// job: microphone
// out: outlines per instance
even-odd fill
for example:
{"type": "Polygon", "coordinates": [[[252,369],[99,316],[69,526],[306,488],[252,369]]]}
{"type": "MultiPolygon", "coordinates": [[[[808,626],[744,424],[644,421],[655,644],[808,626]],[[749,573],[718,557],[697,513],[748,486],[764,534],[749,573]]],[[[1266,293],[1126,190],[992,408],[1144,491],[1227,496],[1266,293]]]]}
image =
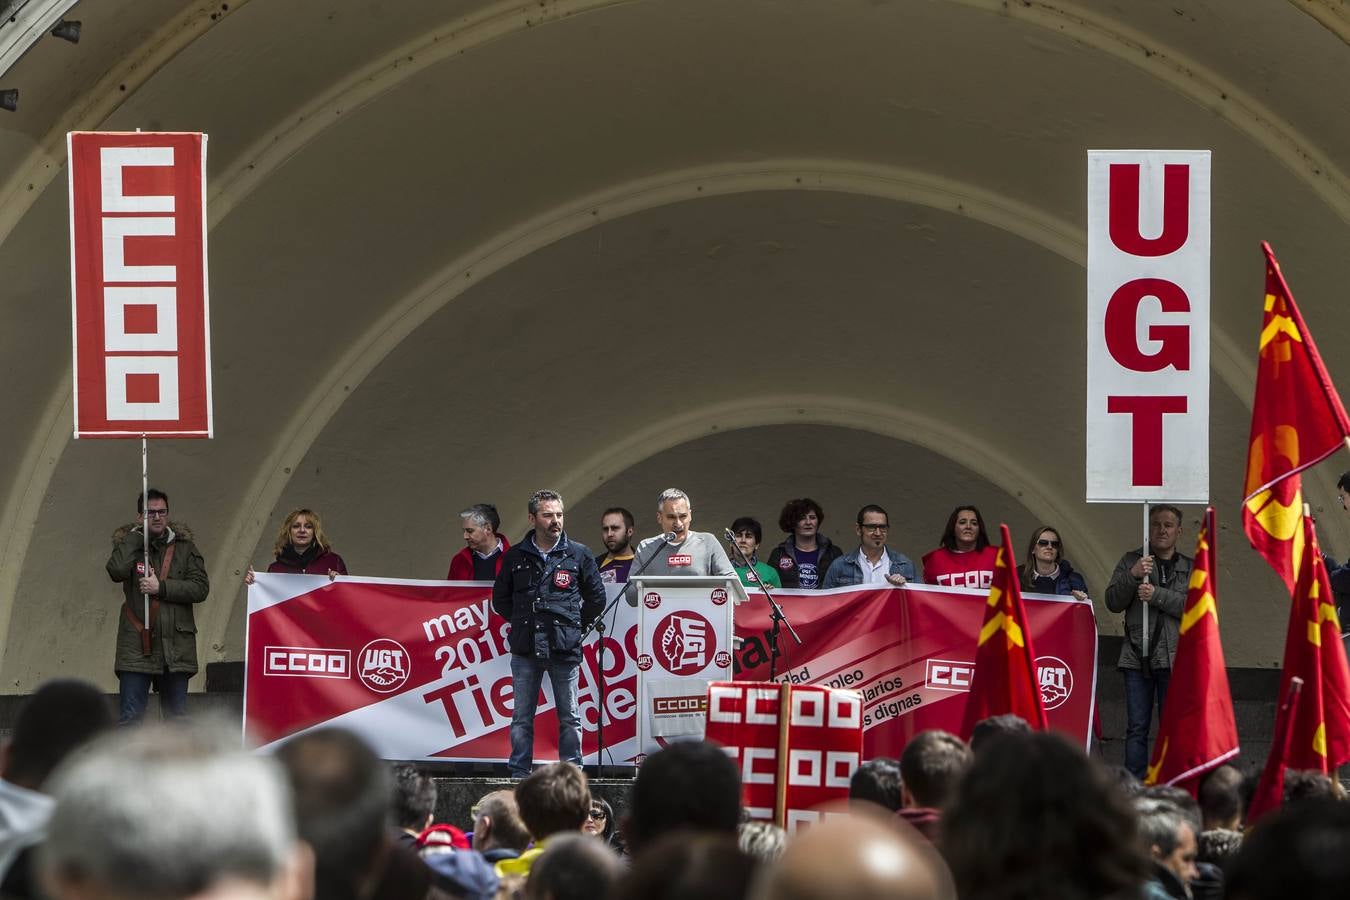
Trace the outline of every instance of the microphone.
{"type": "Polygon", "coordinates": [[[674,541],[678,535],[677,532],[671,531],[665,533],[661,535],[662,540],[666,543],[670,543],[674,541]]]}
{"type": "Polygon", "coordinates": [[[724,528],[724,539],[731,543],[735,543],[735,536],[730,528],[724,528]]]}

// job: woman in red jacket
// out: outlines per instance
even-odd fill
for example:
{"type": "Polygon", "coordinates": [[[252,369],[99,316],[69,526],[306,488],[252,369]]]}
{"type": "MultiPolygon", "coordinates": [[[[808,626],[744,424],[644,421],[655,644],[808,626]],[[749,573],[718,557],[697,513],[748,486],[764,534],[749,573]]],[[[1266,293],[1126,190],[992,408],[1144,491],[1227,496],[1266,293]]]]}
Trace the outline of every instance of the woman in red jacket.
{"type": "MultiPolygon", "coordinates": [[[[268,566],[268,573],[299,574],[326,574],[331,578],[348,574],[343,558],[334,552],[323,530],[320,517],[311,509],[301,508],[290,511],[280,530],[274,548],[275,561],[268,566]]],[[[254,569],[250,566],[244,579],[245,585],[254,583],[254,569]]]]}
{"type": "Polygon", "coordinates": [[[940,546],[923,557],[923,581],[929,584],[982,589],[988,589],[992,582],[998,548],[990,544],[982,517],[978,509],[972,505],[964,505],[956,508],[950,516],[942,537],[940,546]]]}

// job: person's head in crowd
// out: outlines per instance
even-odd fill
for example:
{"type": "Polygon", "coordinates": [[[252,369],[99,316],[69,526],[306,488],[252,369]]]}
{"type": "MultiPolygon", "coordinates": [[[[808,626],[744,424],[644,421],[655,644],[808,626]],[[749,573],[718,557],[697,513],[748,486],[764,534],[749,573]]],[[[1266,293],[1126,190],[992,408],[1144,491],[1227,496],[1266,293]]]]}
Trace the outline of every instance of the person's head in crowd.
{"type": "Polygon", "coordinates": [[[1282,798],[1283,805],[1290,805],[1316,798],[1324,798],[1338,800],[1344,798],[1344,792],[1340,787],[1339,783],[1327,775],[1317,771],[1288,769],[1285,774],[1282,798]]]}
{"type": "Polygon", "coordinates": [[[850,779],[849,796],[850,802],[860,801],[874,804],[892,812],[899,810],[902,804],[901,771],[898,760],[886,757],[876,757],[860,764],[850,779]]]}
{"type": "Polygon", "coordinates": [[[1038,573],[1038,564],[1047,574],[1053,571],[1064,557],[1063,541],[1057,529],[1043,525],[1034,530],[1031,534],[1022,569],[1022,578],[1029,580],[1034,579],[1038,573]]]}
{"type": "Polygon", "coordinates": [[[446,823],[437,823],[427,827],[417,837],[413,846],[424,857],[438,853],[473,849],[468,835],[459,827],[446,823]]]}
{"type": "Polygon", "coordinates": [[[1136,840],[1136,816],[1110,776],[1067,739],[1050,732],[1010,732],[991,737],[975,756],[943,818],[943,853],[951,867],[960,896],[999,900],[1003,898],[1103,898],[1138,890],[1150,872],[1147,856],[1136,840]]]}
{"type": "MultiPolygon", "coordinates": [[[[736,546],[746,558],[752,562],[756,560],[756,552],[763,539],[761,524],[755,519],[751,517],[740,517],[733,521],[730,527],[736,546]]],[[[733,553],[730,558],[739,564],[739,557],[733,553]]]]}
{"type": "Polygon", "coordinates": [[[906,744],[900,759],[900,768],[904,806],[938,809],[946,806],[971,763],[972,753],[969,747],[958,737],[945,731],[933,729],[919,732],[906,744]]]}
{"type": "Polygon", "coordinates": [[[537,547],[545,548],[554,546],[560,540],[564,530],[564,504],[560,493],[550,489],[543,489],[535,492],[527,503],[528,520],[533,532],[533,539],[537,547]]]}
{"type": "Polygon", "coordinates": [[[500,517],[496,507],[492,504],[480,503],[471,506],[464,510],[460,514],[464,542],[468,548],[482,554],[491,554],[499,544],[500,517]]]}
{"type": "Polygon", "coordinates": [[[592,795],[588,817],[581,830],[585,834],[601,838],[604,843],[611,843],[617,830],[617,825],[611,805],[603,798],[592,795]]]}
{"type": "Polygon", "coordinates": [[[761,864],[772,863],[782,856],[787,844],[787,834],[784,829],[770,822],[755,820],[748,820],[741,823],[738,827],[737,841],[740,849],[746,854],[761,864]]]}
{"type": "Polygon", "coordinates": [[[1170,559],[1175,553],[1178,539],[1182,531],[1183,514],[1178,507],[1167,504],[1151,506],[1149,514],[1149,534],[1150,552],[1164,559],[1170,559]]]}
{"type": "MultiPolygon", "coordinates": [[[[431,883],[441,894],[428,893],[425,900],[440,900],[445,896],[455,900],[493,900],[497,896],[501,881],[494,868],[481,854],[469,852],[445,852],[424,857],[424,862],[431,875],[431,883]]],[[[513,892],[504,896],[513,897],[517,895],[513,892]]]]}
{"type": "Polygon", "coordinates": [[[1243,812],[1241,790],[1243,775],[1236,767],[1226,764],[1217,767],[1204,775],[1199,783],[1197,799],[1201,809],[1203,830],[1219,829],[1237,830],[1241,824],[1243,812]]]}
{"type": "Polygon", "coordinates": [[[541,842],[558,833],[579,832],[587,821],[591,806],[591,795],[586,777],[580,768],[568,762],[558,762],[538,768],[515,786],[515,798],[521,819],[535,840],[541,842]]]}
{"type": "Polygon", "coordinates": [[[395,825],[402,830],[416,836],[432,825],[437,798],[436,784],[430,776],[422,773],[413,765],[396,765],[392,771],[393,786],[392,807],[392,816],[395,825]]]}
{"type": "Polygon", "coordinates": [[[982,550],[990,544],[984,520],[978,508],[972,505],[963,505],[955,508],[950,515],[940,541],[941,545],[948,550],[955,552],[959,551],[982,550]]]}
{"type": "Polygon", "coordinates": [[[1343,509],[1350,511],[1350,469],[1339,476],[1337,487],[1338,498],[1343,509]]]}
{"type": "Polygon", "coordinates": [[[315,854],[316,896],[336,898],[358,897],[378,880],[389,849],[390,800],[393,782],[387,765],[356,735],[342,728],[326,727],[300,734],[283,744],[275,754],[288,773],[293,794],[295,821],[301,837],[315,854]]]}
{"type": "Polygon", "coordinates": [[[692,523],[692,505],[687,493],[676,488],[668,488],[658,496],[657,523],[663,533],[674,533],[672,542],[677,544],[683,542],[688,536],[692,523]]]}
{"type": "Polygon", "coordinates": [[[1315,798],[1295,808],[1285,808],[1260,820],[1244,838],[1241,847],[1226,870],[1226,899],[1231,900],[1338,900],[1345,897],[1350,880],[1350,803],[1315,798]]]}
{"type": "Polygon", "coordinates": [[[795,836],[776,865],[762,869],[750,892],[753,900],[956,900],[951,875],[938,854],[922,840],[866,815],[834,818],[813,825],[795,836]]]}
{"type": "Polygon", "coordinates": [[[1226,869],[1240,848],[1244,835],[1238,830],[1219,828],[1202,831],[1197,837],[1197,863],[1206,863],[1226,869]]]}
{"type": "Polygon", "coordinates": [[[70,753],[113,726],[114,720],[107,697],[90,683],[73,679],[57,679],[45,683],[22,703],[13,722],[11,736],[0,749],[0,778],[14,785],[34,791],[42,791],[51,773],[70,753]]]}
{"type": "Polygon", "coordinates": [[[619,857],[602,845],[580,834],[557,836],[533,864],[525,888],[525,900],[603,900],[608,894],[620,871],[619,857]]]}
{"type": "Polygon", "coordinates": [[[1028,733],[1032,731],[1030,724],[1022,717],[1011,713],[984,718],[974,725],[969,745],[973,754],[981,751],[981,747],[998,735],[1008,733],[1028,733]]]}
{"type": "Polygon", "coordinates": [[[854,527],[860,546],[865,549],[870,557],[880,554],[885,548],[889,535],[889,516],[884,508],[876,504],[867,504],[860,508],[857,514],[854,527]]]}
{"type": "Polygon", "coordinates": [[[1168,800],[1149,796],[1145,793],[1136,798],[1135,805],[1139,822],[1139,833],[1142,844],[1149,852],[1155,864],[1170,872],[1183,886],[1199,877],[1195,864],[1197,851],[1196,833],[1184,812],[1174,803],[1168,800]]]}
{"type": "Polygon", "coordinates": [[[739,848],[735,833],[711,833],[685,830],[666,833],[648,845],[642,854],[634,859],[632,867],[619,880],[609,900],[745,900],[758,865],[757,861],[739,848]]]}
{"type": "Polygon", "coordinates": [[[623,507],[611,507],[602,513],[601,524],[602,542],[607,553],[617,555],[625,553],[631,544],[635,529],[635,522],[633,514],[623,507]]]}
{"type": "Polygon", "coordinates": [[[514,793],[510,790],[499,790],[486,795],[472,808],[472,848],[484,854],[498,854],[502,851],[508,851],[517,855],[528,847],[531,841],[530,832],[520,817],[514,793]]]}
{"type": "Polygon", "coordinates": [[[805,549],[814,545],[818,538],[820,528],[823,524],[825,516],[822,507],[815,501],[808,497],[789,500],[782,509],[779,520],[779,527],[785,534],[792,535],[797,546],[805,549]]]}
{"type": "Polygon", "coordinates": [[[705,741],[677,741],[647,757],[639,768],[632,787],[630,811],[624,822],[624,838],[629,851],[635,855],[640,854],[661,834],[682,829],[721,833],[734,837],[740,820],[741,781],[735,764],[719,746],[705,741]]]}
{"type": "Polygon", "coordinates": [[[1141,793],[1149,798],[1165,800],[1177,807],[1197,835],[1203,828],[1203,816],[1202,811],[1196,799],[1186,790],[1174,785],[1151,785],[1143,788],[1141,793]]]}
{"type": "Polygon", "coordinates": [[[1109,766],[1107,771],[1119,790],[1122,796],[1128,799],[1132,799],[1144,789],[1144,785],[1129,769],[1122,765],[1109,766]]]}
{"type": "Polygon", "coordinates": [[[222,725],[179,722],[108,733],[73,755],[48,782],[55,802],[46,840],[37,851],[37,872],[50,900],[184,900],[188,898],[294,898],[309,897],[309,852],[298,843],[290,807],[290,791],[283,771],[273,758],[241,748],[238,732],[222,725]]]}
{"type": "Polygon", "coordinates": [[[154,539],[163,536],[168,528],[168,521],[169,499],[167,494],[161,490],[154,488],[149,488],[145,494],[138,493],[136,497],[137,524],[144,523],[147,531],[154,539]]]}
{"type": "Polygon", "coordinates": [[[289,543],[297,554],[304,554],[316,545],[321,553],[331,551],[331,543],[323,529],[321,518],[314,510],[306,508],[297,508],[288,513],[281,526],[274,544],[273,556],[279,559],[289,543]]]}

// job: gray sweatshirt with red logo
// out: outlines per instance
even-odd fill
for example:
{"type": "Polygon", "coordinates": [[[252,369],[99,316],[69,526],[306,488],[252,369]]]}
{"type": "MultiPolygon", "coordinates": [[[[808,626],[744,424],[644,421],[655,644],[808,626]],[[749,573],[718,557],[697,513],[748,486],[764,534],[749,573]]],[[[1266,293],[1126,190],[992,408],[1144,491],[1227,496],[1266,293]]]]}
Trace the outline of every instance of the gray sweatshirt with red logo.
{"type": "MultiPolygon", "coordinates": [[[[630,573],[630,579],[648,576],[717,575],[737,578],[736,573],[724,549],[711,533],[689,531],[684,541],[678,544],[666,543],[660,535],[643,540],[638,546],[630,573]]],[[[629,590],[625,598],[630,605],[637,606],[636,592],[629,590]]]]}

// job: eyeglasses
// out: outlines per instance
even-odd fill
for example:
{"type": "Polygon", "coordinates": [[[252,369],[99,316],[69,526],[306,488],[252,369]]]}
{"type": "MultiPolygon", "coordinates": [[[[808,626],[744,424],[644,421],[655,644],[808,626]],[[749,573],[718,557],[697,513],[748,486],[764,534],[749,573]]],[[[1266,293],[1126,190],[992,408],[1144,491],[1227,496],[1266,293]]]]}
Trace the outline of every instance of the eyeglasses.
{"type": "Polygon", "coordinates": [[[145,516],[149,518],[165,518],[169,514],[167,509],[150,509],[145,512],[145,516]]]}
{"type": "Polygon", "coordinates": [[[604,811],[600,809],[591,809],[588,813],[588,818],[591,820],[597,820],[606,819],[607,817],[604,811]]]}
{"type": "Polygon", "coordinates": [[[1036,543],[1038,547],[1048,547],[1059,548],[1061,545],[1061,541],[1057,540],[1042,539],[1038,539],[1036,543]]]}
{"type": "Polygon", "coordinates": [[[860,523],[859,527],[865,531],[873,532],[877,533],[889,531],[889,524],[882,524],[860,523]]]}

